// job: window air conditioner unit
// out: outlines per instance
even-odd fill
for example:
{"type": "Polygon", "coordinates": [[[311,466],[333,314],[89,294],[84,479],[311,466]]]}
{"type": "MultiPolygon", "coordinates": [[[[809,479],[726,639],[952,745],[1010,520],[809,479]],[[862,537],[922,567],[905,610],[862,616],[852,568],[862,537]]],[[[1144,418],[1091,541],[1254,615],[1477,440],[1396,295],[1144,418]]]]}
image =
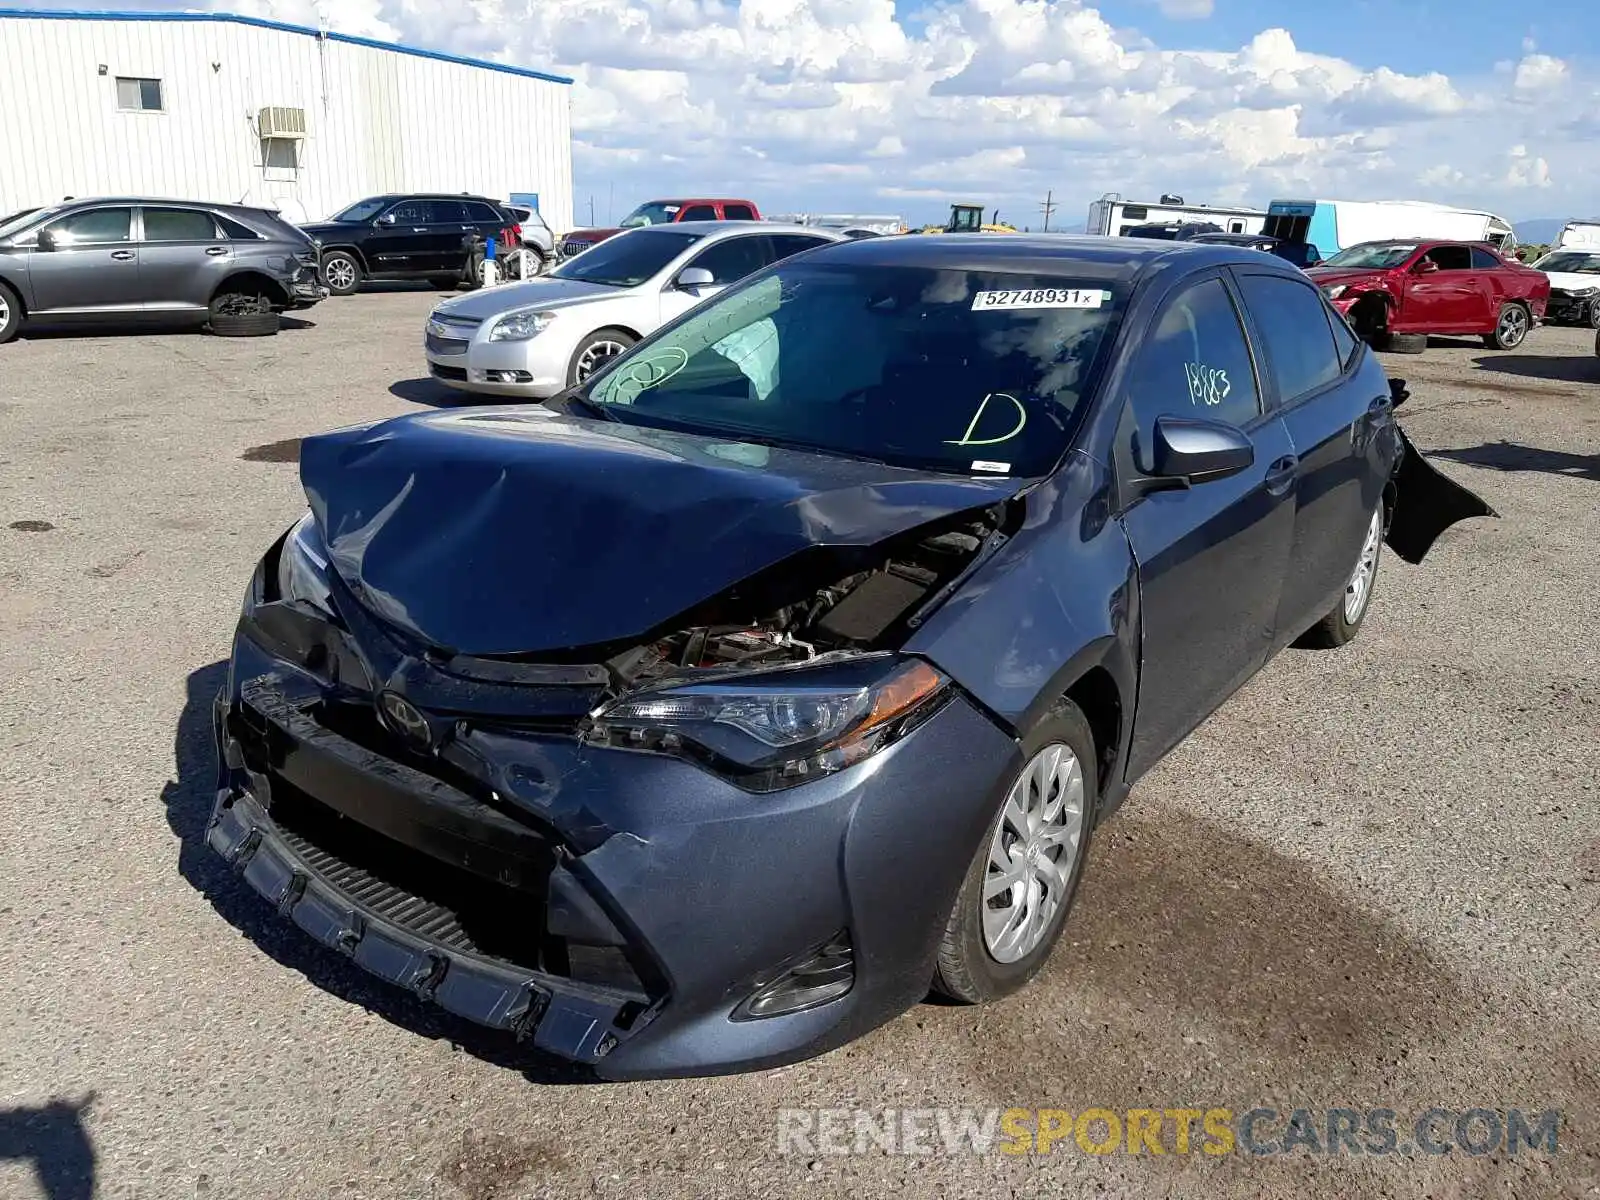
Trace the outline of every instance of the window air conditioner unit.
{"type": "Polygon", "coordinates": [[[303,139],[308,136],[305,109],[284,107],[267,107],[260,110],[258,118],[258,129],[260,138],[303,139]]]}

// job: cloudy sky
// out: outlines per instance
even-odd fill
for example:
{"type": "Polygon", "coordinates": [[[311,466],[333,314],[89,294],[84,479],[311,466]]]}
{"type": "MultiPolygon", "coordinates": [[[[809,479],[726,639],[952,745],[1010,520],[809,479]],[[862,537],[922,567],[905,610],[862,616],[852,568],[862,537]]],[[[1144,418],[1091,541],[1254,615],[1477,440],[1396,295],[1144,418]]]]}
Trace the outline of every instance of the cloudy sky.
{"type": "MultiPolygon", "coordinates": [[[[702,192],[750,195],[767,208],[899,212],[917,220],[943,215],[953,198],[998,205],[1003,218],[1038,227],[1038,203],[1053,189],[1059,226],[1081,222],[1090,201],[1106,190],[1145,200],[1173,190],[1192,200],[1265,203],[1279,197],[1432,199],[1488,207],[1515,220],[1600,214],[1600,30],[1592,0],[1343,0],[1343,4],[1250,0],[399,0],[240,0],[211,6],[314,25],[319,8],[332,28],[572,75],[576,214],[620,215],[647,195],[702,192]]],[[[122,0],[110,9],[195,7],[199,1],[122,0]]]]}

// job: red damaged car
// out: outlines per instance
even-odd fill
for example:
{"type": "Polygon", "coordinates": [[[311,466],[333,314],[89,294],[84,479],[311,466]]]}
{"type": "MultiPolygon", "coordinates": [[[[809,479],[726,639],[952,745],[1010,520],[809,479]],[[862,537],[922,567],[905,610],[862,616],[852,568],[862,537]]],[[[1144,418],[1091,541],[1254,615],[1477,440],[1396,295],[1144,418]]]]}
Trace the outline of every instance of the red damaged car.
{"type": "Polygon", "coordinates": [[[1551,286],[1547,275],[1505,257],[1486,244],[1410,239],[1367,242],[1347,249],[1306,271],[1362,338],[1377,348],[1421,353],[1428,335],[1481,335],[1489,348],[1510,350],[1520,346],[1531,329],[1544,318],[1551,286]]]}

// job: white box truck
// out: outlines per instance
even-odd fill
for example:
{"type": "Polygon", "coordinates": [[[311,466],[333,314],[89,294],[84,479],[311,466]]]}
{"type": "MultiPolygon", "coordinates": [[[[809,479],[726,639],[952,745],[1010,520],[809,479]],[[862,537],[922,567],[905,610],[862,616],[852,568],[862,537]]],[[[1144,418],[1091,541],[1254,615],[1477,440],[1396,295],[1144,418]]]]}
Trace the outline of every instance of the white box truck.
{"type": "Polygon", "coordinates": [[[1517,245],[1512,225],[1503,218],[1490,212],[1419,201],[1274,200],[1269,204],[1264,233],[1287,242],[1315,244],[1324,260],[1349,247],[1369,242],[1397,239],[1434,239],[1491,244],[1510,254],[1517,245]]]}

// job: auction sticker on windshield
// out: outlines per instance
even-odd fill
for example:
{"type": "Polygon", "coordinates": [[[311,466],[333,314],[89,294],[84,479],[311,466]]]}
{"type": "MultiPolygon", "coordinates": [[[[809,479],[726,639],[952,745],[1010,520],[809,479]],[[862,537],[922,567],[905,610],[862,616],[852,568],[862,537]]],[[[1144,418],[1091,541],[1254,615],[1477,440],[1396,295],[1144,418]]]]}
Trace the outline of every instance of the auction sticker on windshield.
{"type": "Polygon", "coordinates": [[[972,310],[1005,310],[1073,308],[1099,308],[1104,304],[1107,294],[1103,289],[1034,289],[1030,290],[1008,290],[980,291],[974,294],[972,310]]]}

